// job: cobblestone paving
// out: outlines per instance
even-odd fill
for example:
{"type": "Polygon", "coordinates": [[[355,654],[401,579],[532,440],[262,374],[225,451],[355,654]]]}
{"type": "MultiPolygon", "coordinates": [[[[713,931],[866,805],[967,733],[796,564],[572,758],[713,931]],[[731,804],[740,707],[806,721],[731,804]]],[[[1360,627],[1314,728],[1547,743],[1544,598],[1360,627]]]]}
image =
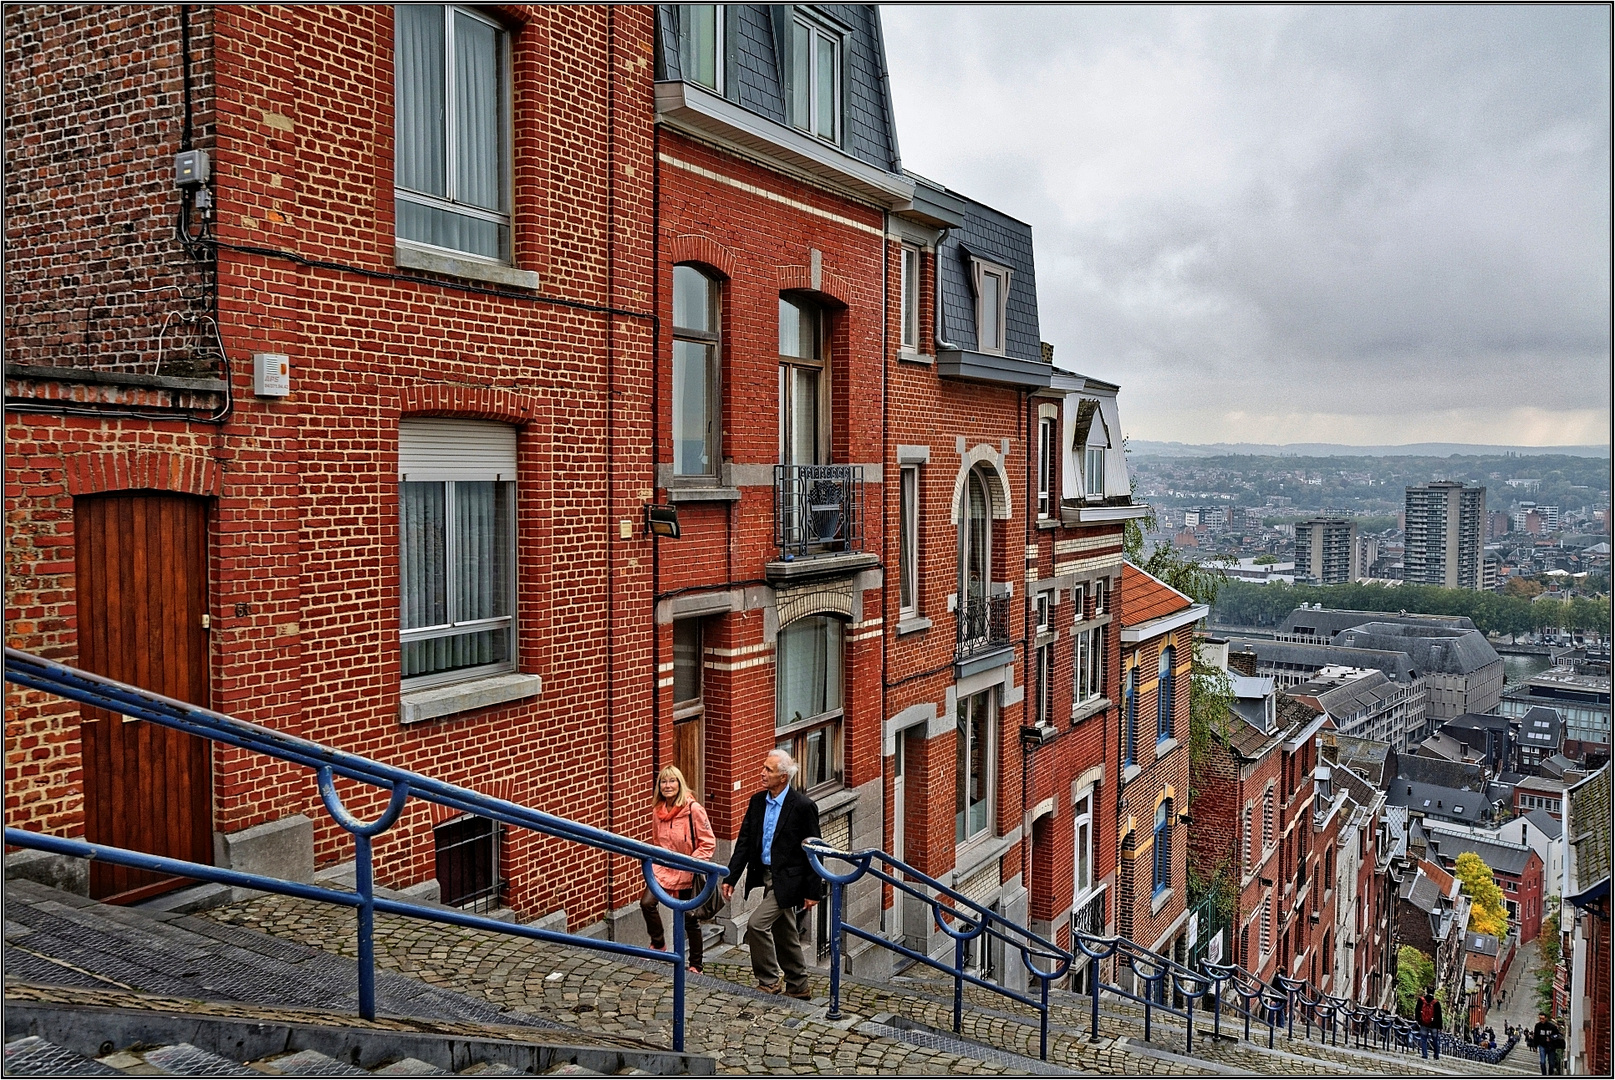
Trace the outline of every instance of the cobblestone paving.
{"type": "MultiPolygon", "coordinates": [[[[667,970],[495,933],[376,915],[377,966],[442,987],[477,995],[501,1007],[547,1017],[589,1032],[643,1039],[664,1047],[670,1044],[671,984],[667,970]]],[[[823,1018],[823,1008],[726,989],[717,979],[691,977],[686,1006],[687,1051],[715,1055],[720,1071],[729,1073],[1004,1074],[1015,1071],[1005,1065],[856,1031],[852,1017],[833,1024],[823,1018]]],[[[216,921],[260,930],[350,957],[356,955],[356,916],[349,911],[284,897],[265,897],[205,913],[216,921]]]]}

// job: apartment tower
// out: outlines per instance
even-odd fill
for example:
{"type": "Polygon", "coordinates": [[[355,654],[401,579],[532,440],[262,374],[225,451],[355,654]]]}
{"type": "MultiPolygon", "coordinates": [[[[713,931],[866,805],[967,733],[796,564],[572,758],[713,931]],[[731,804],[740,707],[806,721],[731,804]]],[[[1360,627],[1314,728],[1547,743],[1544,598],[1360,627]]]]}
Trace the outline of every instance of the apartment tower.
{"type": "Polygon", "coordinates": [[[1409,584],[1425,584],[1456,588],[1479,589],[1481,585],[1485,504],[1485,487],[1471,488],[1454,481],[1435,481],[1406,488],[1404,579],[1409,584]]]}

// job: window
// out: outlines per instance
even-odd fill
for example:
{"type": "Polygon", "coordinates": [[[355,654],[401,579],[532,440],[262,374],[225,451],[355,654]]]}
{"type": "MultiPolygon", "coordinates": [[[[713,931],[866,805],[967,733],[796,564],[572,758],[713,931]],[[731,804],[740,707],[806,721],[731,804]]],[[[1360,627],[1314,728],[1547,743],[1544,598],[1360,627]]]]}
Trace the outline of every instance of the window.
{"type": "Polygon", "coordinates": [[[1243,813],[1240,840],[1243,869],[1248,872],[1252,865],[1253,821],[1253,807],[1248,803],[1244,808],[1243,813]]]}
{"type": "Polygon", "coordinates": [[[1080,704],[1096,699],[1103,694],[1104,651],[1105,627],[1097,627],[1076,633],[1077,658],[1076,667],[1076,701],[1080,704]]]}
{"type": "Polygon", "coordinates": [[[1125,694],[1123,745],[1123,766],[1131,766],[1136,762],[1138,691],[1138,679],[1136,666],[1128,670],[1125,694]]]}
{"type": "Polygon", "coordinates": [[[1036,722],[1037,726],[1048,726],[1052,721],[1053,642],[1051,641],[1036,649],[1036,722]]]}
{"type": "Polygon", "coordinates": [[[781,427],[781,463],[789,465],[825,464],[828,460],[828,426],[825,406],[828,378],[824,344],[824,316],[818,305],[808,298],[782,296],[779,301],[780,405],[781,427]]]}
{"type": "Polygon", "coordinates": [[[1273,845],[1275,825],[1275,792],[1270,786],[1265,793],[1264,798],[1262,835],[1263,851],[1267,850],[1273,845]]]}
{"type": "Polygon", "coordinates": [[[1171,888],[1171,865],[1172,853],[1171,844],[1172,808],[1173,800],[1169,798],[1162,801],[1157,807],[1154,826],[1154,867],[1153,890],[1157,895],[1171,888]]]}
{"type": "Polygon", "coordinates": [[[1087,617],[1086,604],[1088,593],[1088,587],[1084,584],[1079,584],[1072,587],[1072,599],[1074,610],[1074,621],[1079,622],[1085,621],[1087,617]]]}
{"type": "Polygon", "coordinates": [[[714,477],[719,456],[717,448],[718,423],[715,416],[718,399],[719,348],[719,284],[694,266],[678,265],[673,270],[673,348],[672,431],[675,475],[714,477]]]}
{"type": "Polygon", "coordinates": [[[796,783],[810,791],[841,780],[841,722],[843,714],[843,624],[837,619],[817,615],[796,620],[779,631],[776,648],[776,745],[790,753],[799,765],[796,783]]]}
{"type": "Polygon", "coordinates": [[[430,5],[398,5],[394,7],[396,124],[395,195],[397,236],[401,239],[506,264],[510,259],[510,108],[508,35],[494,23],[468,9],[430,5]]]}
{"type": "Polygon", "coordinates": [[[1054,458],[1056,442],[1055,426],[1057,421],[1053,418],[1043,418],[1039,424],[1039,433],[1037,479],[1037,515],[1039,519],[1048,519],[1052,514],[1055,503],[1053,495],[1054,475],[1054,458]]]}
{"type": "Polygon", "coordinates": [[[972,265],[977,304],[977,350],[986,353],[1003,354],[1005,350],[1005,325],[1008,293],[1012,272],[1007,268],[975,260],[972,265]]]}
{"type": "Polygon", "coordinates": [[[1107,613],[1110,590],[1110,582],[1108,578],[1102,578],[1094,581],[1093,585],[1094,607],[1094,617],[1099,617],[1107,613]]]}
{"type": "Polygon", "coordinates": [[[502,881],[498,877],[500,824],[488,818],[468,814],[434,827],[435,867],[442,904],[469,908],[475,911],[491,911],[501,906],[502,881]]]}
{"type": "Polygon", "coordinates": [[[1175,650],[1170,646],[1162,649],[1159,659],[1157,693],[1157,743],[1173,737],[1174,725],[1173,719],[1174,697],[1174,674],[1175,650]]]}
{"type": "Polygon", "coordinates": [[[1331,847],[1325,850],[1323,862],[1324,876],[1324,891],[1329,891],[1334,887],[1335,865],[1335,849],[1331,847]]]}
{"type": "Polygon", "coordinates": [[[900,317],[900,346],[906,350],[918,350],[920,338],[919,300],[920,254],[916,248],[905,245],[901,248],[900,317]]]}
{"type": "Polygon", "coordinates": [[[991,824],[991,808],[994,718],[995,709],[994,692],[989,690],[959,699],[957,710],[957,758],[956,841],[962,842],[988,832],[991,824]]]}
{"type": "Polygon", "coordinates": [[[723,22],[721,5],[679,5],[681,65],[684,79],[717,92],[722,92],[723,22]]]}
{"type": "Polygon", "coordinates": [[[962,577],[960,585],[960,602],[963,606],[967,601],[981,608],[985,619],[984,605],[991,586],[991,502],[985,476],[977,469],[968,473],[964,501],[963,526],[960,532],[961,551],[959,564],[962,577]]]}
{"type": "Polygon", "coordinates": [[[1264,895],[1259,910],[1258,920],[1259,924],[1259,954],[1264,959],[1268,956],[1272,948],[1273,916],[1272,900],[1270,895],[1264,895]]]}
{"type": "Polygon", "coordinates": [[[1092,808],[1095,794],[1091,790],[1076,801],[1075,808],[1074,845],[1074,894],[1073,911],[1081,906],[1079,902],[1095,883],[1094,833],[1092,808]]]}
{"type": "Polygon", "coordinates": [[[400,633],[403,686],[412,688],[515,669],[515,506],[516,434],[513,427],[492,422],[433,419],[401,421],[399,429],[400,507],[400,633]]]}
{"type": "Polygon", "coordinates": [[[1038,594],[1034,599],[1035,613],[1035,628],[1038,634],[1048,633],[1051,627],[1051,594],[1046,591],[1038,594]]]}
{"type": "Polygon", "coordinates": [[[1108,431],[1102,416],[1096,412],[1092,420],[1084,450],[1084,492],[1088,499],[1102,499],[1105,495],[1106,452],[1110,446],[1108,431]]]}
{"type": "Polygon", "coordinates": [[[911,615],[918,611],[919,595],[918,557],[919,551],[919,466],[902,466],[900,472],[900,507],[899,566],[900,608],[903,613],[911,615]]]}
{"type": "Polygon", "coordinates": [[[703,696],[702,675],[703,667],[702,644],[702,625],[699,619],[680,619],[673,622],[673,688],[675,718],[687,711],[700,708],[703,696]]]}
{"type": "Polygon", "coordinates": [[[839,143],[841,42],[840,36],[817,24],[799,20],[792,23],[790,66],[790,117],[792,125],[817,137],[833,143],[839,143]]]}

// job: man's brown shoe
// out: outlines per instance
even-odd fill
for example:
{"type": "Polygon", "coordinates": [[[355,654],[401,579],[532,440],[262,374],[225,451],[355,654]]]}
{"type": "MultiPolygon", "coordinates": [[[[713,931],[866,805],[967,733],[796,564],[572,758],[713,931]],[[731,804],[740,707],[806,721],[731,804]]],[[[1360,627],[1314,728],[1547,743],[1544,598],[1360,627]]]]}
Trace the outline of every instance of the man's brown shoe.
{"type": "Polygon", "coordinates": [[[768,994],[777,995],[781,993],[782,988],[780,984],[776,983],[759,983],[757,989],[762,992],[768,994]]]}
{"type": "Polygon", "coordinates": [[[812,1000],[813,995],[810,989],[805,988],[799,991],[786,989],[785,996],[800,1000],[812,1000]]]}

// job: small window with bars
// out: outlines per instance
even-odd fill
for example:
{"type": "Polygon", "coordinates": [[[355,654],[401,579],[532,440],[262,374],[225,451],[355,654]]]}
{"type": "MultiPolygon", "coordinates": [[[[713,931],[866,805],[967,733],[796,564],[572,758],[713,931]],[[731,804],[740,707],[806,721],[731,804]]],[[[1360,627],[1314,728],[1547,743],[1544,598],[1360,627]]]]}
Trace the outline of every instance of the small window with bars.
{"type": "Polygon", "coordinates": [[[504,883],[499,877],[500,824],[491,819],[474,815],[465,815],[434,827],[436,873],[442,903],[479,912],[491,911],[501,906],[504,883]]]}

